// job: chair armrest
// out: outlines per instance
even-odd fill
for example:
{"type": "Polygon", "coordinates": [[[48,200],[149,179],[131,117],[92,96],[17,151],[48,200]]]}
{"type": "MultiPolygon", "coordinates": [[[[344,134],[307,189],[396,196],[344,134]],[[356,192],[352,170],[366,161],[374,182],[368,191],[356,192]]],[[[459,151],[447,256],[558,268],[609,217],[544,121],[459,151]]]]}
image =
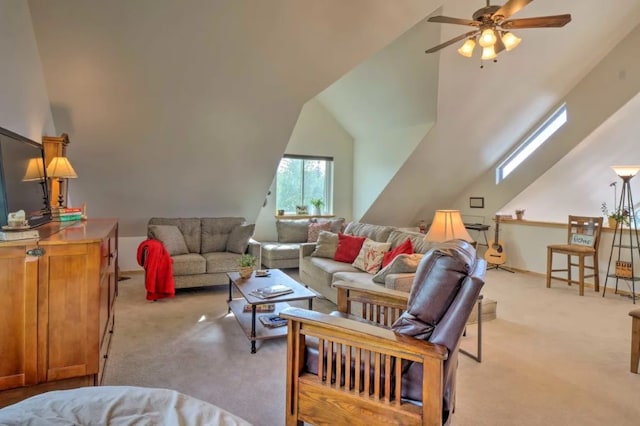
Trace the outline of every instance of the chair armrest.
{"type": "MultiPolygon", "coordinates": [[[[279,316],[306,325],[305,335],[316,335],[310,330],[322,330],[319,334],[323,336],[332,336],[349,341],[351,345],[365,349],[383,353],[394,352],[403,353],[402,358],[422,363],[425,357],[441,360],[446,360],[448,356],[448,350],[443,346],[394,332],[388,329],[374,325],[300,308],[290,307],[280,311],[279,316]]],[[[290,327],[291,331],[299,327],[290,327]]]]}
{"type": "Polygon", "coordinates": [[[351,281],[337,281],[332,283],[332,287],[337,288],[339,293],[342,290],[356,291],[363,294],[370,295],[374,297],[386,297],[390,299],[394,299],[402,302],[406,304],[408,297],[408,293],[384,287],[384,286],[372,283],[368,283],[351,281]]]}

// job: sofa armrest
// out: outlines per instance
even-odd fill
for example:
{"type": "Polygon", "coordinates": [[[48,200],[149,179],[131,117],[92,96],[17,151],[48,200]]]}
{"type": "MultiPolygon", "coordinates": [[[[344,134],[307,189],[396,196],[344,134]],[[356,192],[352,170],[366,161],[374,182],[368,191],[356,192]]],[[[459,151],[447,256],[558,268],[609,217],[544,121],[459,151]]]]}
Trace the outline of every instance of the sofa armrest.
{"type": "MultiPolygon", "coordinates": [[[[257,241],[252,238],[249,241],[247,249],[247,253],[252,255],[257,259],[261,259],[261,246],[260,242],[257,241]]],[[[258,268],[261,268],[261,265],[258,265],[258,268]]]]}
{"type": "Polygon", "coordinates": [[[315,250],[316,246],[316,242],[309,242],[307,243],[300,243],[300,258],[306,257],[311,255],[311,253],[315,250]]]}

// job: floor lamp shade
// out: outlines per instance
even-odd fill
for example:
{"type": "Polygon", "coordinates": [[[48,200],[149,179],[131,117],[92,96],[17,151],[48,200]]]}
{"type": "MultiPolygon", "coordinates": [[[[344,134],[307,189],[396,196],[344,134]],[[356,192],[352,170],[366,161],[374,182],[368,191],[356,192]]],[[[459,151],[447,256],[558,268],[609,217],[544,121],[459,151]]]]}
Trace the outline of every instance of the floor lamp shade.
{"type": "Polygon", "coordinates": [[[462,239],[470,242],[474,242],[474,240],[467,231],[462,220],[461,215],[459,210],[436,210],[433,220],[428,232],[425,237],[425,241],[438,242],[442,242],[454,239],[462,239]]]}

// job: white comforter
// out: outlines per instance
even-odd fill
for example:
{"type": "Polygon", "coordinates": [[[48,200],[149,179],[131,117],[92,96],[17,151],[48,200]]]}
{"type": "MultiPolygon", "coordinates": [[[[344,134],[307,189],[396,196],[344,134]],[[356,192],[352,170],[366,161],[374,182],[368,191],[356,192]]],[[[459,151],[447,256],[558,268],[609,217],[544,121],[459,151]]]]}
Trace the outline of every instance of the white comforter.
{"type": "Polygon", "coordinates": [[[230,413],[211,404],[172,390],[123,386],[101,386],[97,387],[86,387],[62,391],[53,391],[35,396],[0,410],[0,425],[155,425],[250,425],[249,423],[230,413]]]}

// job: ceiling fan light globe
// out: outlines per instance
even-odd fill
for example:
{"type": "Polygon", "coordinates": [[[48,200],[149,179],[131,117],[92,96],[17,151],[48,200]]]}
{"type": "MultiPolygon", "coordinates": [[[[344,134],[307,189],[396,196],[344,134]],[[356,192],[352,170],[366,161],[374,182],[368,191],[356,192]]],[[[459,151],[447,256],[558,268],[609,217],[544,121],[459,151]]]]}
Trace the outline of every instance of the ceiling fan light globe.
{"type": "Polygon", "coordinates": [[[473,54],[473,53],[476,43],[474,39],[471,38],[466,40],[464,44],[457,50],[459,54],[465,57],[471,58],[473,54]]]}
{"type": "Polygon", "coordinates": [[[487,28],[482,31],[479,41],[480,46],[484,48],[491,47],[496,43],[497,39],[495,32],[493,28],[487,28]]]}
{"type": "Polygon", "coordinates": [[[502,36],[501,38],[506,50],[506,51],[510,51],[519,45],[522,40],[522,39],[518,37],[514,34],[511,32],[505,32],[502,36]]]}
{"type": "Polygon", "coordinates": [[[493,46],[488,46],[490,47],[484,47],[482,51],[482,54],[481,59],[484,60],[488,60],[496,58],[497,55],[493,46]]]}

